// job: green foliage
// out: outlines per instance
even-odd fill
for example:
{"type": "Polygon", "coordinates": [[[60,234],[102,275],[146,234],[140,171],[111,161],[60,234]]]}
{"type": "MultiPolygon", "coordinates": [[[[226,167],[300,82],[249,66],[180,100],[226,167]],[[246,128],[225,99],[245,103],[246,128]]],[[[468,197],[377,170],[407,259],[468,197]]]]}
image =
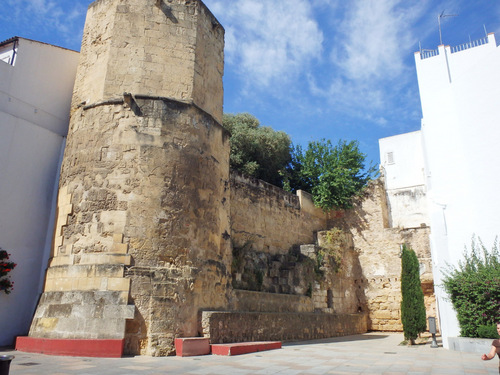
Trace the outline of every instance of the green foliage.
{"type": "Polygon", "coordinates": [[[289,191],[304,190],[312,194],[315,205],[326,211],[336,207],[341,208],[352,208],[352,198],[361,192],[375,173],[375,168],[371,166],[365,171],[365,155],[359,149],[358,141],[347,142],[342,140],[335,146],[328,140],[323,140],[309,142],[308,147],[305,151],[298,145],[292,148],[292,156],[284,177],[284,188],[289,191]]]}
{"type": "Polygon", "coordinates": [[[341,271],[343,262],[343,253],[347,246],[348,240],[346,234],[340,229],[334,227],[326,232],[325,243],[320,251],[321,252],[328,256],[330,260],[334,262],[333,270],[337,273],[341,271]]]}
{"type": "Polygon", "coordinates": [[[497,330],[496,324],[492,324],[494,325],[480,325],[477,330],[478,334],[478,337],[483,338],[495,339],[499,338],[499,336],[497,330]]]}
{"type": "Polygon", "coordinates": [[[448,270],[444,270],[445,277],[443,281],[444,287],[449,296],[456,311],[461,331],[461,336],[468,337],[481,337],[479,330],[480,325],[489,326],[500,320],[500,254],[496,240],[490,253],[480,241],[472,237],[471,251],[464,250],[464,261],[459,262],[456,268],[448,267],[448,270]]]}
{"type": "Polygon", "coordinates": [[[260,179],[277,186],[282,186],[282,176],[283,172],[290,161],[290,153],[291,141],[289,136],[285,132],[279,131],[274,131],[272,128],[260,125],[259,121],[253,116],[247,113],[239,114],[224,114],[223,121],[223,126],[231,133],[230,144],[231,149],[230,154],[230,167],[247,175],[260,179]]]}
{"type": "Polygon", "coordinates": [[[419,266],[418,260],[415,251],[403,244],[402,257],[401,292],[402,292],[401,311],[401,317],[403,326],[404,338],[412,342],[417,338],[420,333],[426,331],[426,313],[424,301],[424,296],[420,281],[419,266]]]}

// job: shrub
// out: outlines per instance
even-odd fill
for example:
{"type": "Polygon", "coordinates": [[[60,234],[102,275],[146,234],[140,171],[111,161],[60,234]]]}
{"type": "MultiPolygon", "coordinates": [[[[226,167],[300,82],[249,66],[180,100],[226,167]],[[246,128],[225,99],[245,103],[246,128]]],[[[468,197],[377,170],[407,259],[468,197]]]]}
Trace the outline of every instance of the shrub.
{"type": "Polygon", "coordinates": [[[492,325],[481,325],[479,326],[477,331],[478,333],[478,337],[483,338],[493,339],[497,339],[499,336],[497,330],[496,324],[492,325]]]}
{"type": "Polygon", "coordinates": [[[318,253],[319,254],[321,253],[323,257],[328,256],[329,260],[333,262],[332,267],[334,272],[338,273],[342,270],[343,262],[343,253],[348,245],[348,240],[347,236],[341,229],[334,227],[326,232],[325,239],[325,243],[322,248],[318,253]]]}
{"type": "Polygon", "coordinates": [[[480,240],[476,241],[473,236],[470,253],[466,249],[464,253],[464,260],[459,262],[456,268],[449,267],[442,272],[446,275],[443,280],[444,287],[457,313],[457,317],[460,327],[462,337],[480,337],[479,327],[493,325],[500,319],[500,256],[496,239],[490,253],[480,240]]]}
{"type": "Polygon", "coordinates": [[[402,257],[401,292],[402,292],[401,311],[401,316],[403,327],[404,337],[413,344],[418,335],[426,330],[426,314],[423,291],[421,286],[418,260],[415,251],[403,244],[402,257]]]}

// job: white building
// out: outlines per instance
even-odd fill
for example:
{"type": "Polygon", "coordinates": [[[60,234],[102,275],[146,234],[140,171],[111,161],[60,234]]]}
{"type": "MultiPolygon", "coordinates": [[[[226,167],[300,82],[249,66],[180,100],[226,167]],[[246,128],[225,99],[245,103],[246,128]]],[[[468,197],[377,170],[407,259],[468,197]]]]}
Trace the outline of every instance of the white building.
{"type": "Polygon", "coordinates": [[[439,287],[446,264],[456,265],[462,259],[465,246],[469,248],[473,235],[478,236],[489,249],[500,231],[498,188],[500,184],[500,150],[498,146],[500,139],[500,49],[497,45],[494,34],[489,34],[486,38],[456,47],[440,45],[436,51],[416,52],[415,57],[423,115],[421,132],[412,133],[413,141],[408,141],[408,134],[380,140],[381,161],[394,147],[394,165],[398,164],[397,146],[402,151],[413,152],[408,145],[416,146],[419,136],[424,158],[396,168],[385,165],[388,187],[394,181],[399,181],[405,175],[418,175],[424,165],[427,207],[431,229],[431,247],[441,331],[444,347],[450,348],[450,338],[459,336],[460,332],[455,312],[443,289],[439,287]],[[412,173],[405,168],[415,169],[412,173]]]}
{"type": "Polygon", "coordinates": [[[21,38],[16,37],[0,43],[0,247],[12,254],[11,260],[18,264],[11,274],[11,279],[14,283],[14,291],[8,295],[0,291],[0,346],[12,344],[16,335],[26,335],[40,294],[52,238],[53,211],[59,165],[69,121],[69,111],[79,54],[73,51],[21,38]]]}
{"type": "Polygon", "coordinates": [[[387,195],[389,218],[389,226],[392,228],[405,228],[405,229],[429,226],[429,220],[427,208],[424,163],[421,134],[421,131],[380,139],[379,144],[382,172],[385,177],[385,184],[387,195]]]}

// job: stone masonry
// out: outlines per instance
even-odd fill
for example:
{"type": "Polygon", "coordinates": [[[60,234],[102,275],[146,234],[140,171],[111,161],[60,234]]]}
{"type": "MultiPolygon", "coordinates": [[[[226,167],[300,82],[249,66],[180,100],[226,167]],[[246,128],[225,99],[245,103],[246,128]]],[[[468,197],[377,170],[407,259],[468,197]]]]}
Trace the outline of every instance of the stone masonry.
{"type": "Polygon", "coordinates": [[[401,262],[400,253],[402,244],[406,243],[415,251],[420,263],[420,277],[426,306],[427,316],[436,316],[436,304],[435,300],[429,239],[430,228],[425,226],[417,228],[390,228],[389,223],[385,189],[383,179],[379,178],[371,183],[362,196],[357,199],[352,210],[338,212],[338,216],[330,221],[330,226],[341,228],[352,236],[354,248],[358,255],[359,268],[361,272],[354,282],[355,288],[363,293],[369,316],[368,329],[378,331],[402,331],[402,326],[400,314],[401,292],[401,262]]]}
{"type": "Polygon", "coordinates": [[[203,309],[223,309],[227,307],[230,280],[229,201],[229,152],[228,133],[219,125],[222,118],[223,29],[203,3],[195,0],[98,0],[89,6],[73,99],[69,133],[61,172],[57,223],[52,257],[43,294],[30,330],[30,337],[69,339],[125,339],[125,352],[133,354],[167,355],[173,352],[174,337],[198,336],[198,310],[203,309]]]}
{"type": "Polygon", "coordinates": [[[53,248],[44,288],[28,335],[35,339],[112,339],[124,345],[124,353],[159,356],[174,354],[174,338],[207,335],[212,341],[285,340],[321,338],[377,330],[400,330],[400,244],[409,243],[418,253],[429,315],[435,315],[435,307],[427,227],[406,229],[390,228],[382,181],[373,182],[351,210],[326,214],[314,207],[306,192],[295,196],[267,184],[229,171],[229,134],[222,126],[224,29],[200,0],[97,0],[89,6],[72,103],[70,125],[60,178],[53,248]],[[336,247],[330,244],[332,232],[342,244],[336,247]]]}

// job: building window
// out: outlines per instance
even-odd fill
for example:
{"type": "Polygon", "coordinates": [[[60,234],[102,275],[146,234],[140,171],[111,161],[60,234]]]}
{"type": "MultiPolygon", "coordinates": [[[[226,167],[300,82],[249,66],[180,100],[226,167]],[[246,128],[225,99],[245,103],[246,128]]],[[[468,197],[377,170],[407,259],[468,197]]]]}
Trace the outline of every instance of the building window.
{"type": "Polygon", "coordinates": [[[386,158],[387,164],[393,164],[395,163],[394,158],[394,153],[392,152],[387,152],[386,154],[386,158]]]}

